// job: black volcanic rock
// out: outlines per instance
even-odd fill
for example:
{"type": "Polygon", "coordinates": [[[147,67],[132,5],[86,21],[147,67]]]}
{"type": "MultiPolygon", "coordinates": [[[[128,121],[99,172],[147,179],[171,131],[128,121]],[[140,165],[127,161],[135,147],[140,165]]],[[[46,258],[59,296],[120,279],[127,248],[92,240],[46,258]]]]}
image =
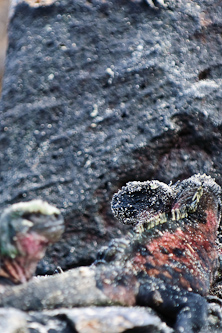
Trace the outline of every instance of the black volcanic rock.
{"type": "MultiPolygon", "coordinates": [[[[53,273],[58,264],[64,269],[82,265],[88,265],[94,260],[98,248],[111,239],[127,232],[127,227],[119,224],[112,215],[110,205],[112,195],[128,181],[157,179],[166,182],[181,180],[199,172],[211,175],[222,186],[221,86],[222,70],[221,60],[222,48],[222,4],[215,0],[180,1],[166,0],[167,8],[150,8],[145,0],[60,0],[49,6],[34,8],[25,3],[14,4],[14,12],[9,27],[9,43],[0,110],[0,178],[0,207],[4,208],[13,203],[38,197],[53,203],[61,209],[66,222],[66,231],[61,241],[51,247],[45,259],[40,262],[37,274],[53,273]]],[[[0,314],[1,319],[0,330],[14,332],[18,330],[27,331],[83,332],[86,321],[90,325],[97,323],[96,331],[104,325],[127,332],[156,331],[165,332],[170,331],[150,309],[124,308],[90,309],[92,308],[57,310],[27,313],[14,309],[1,309],[0,314]],[[154,327],[148,325],[151,319],[154,327]]],[[[210,296],[207,332],[220,332],[222,328],[220,298],[210,296]]],[[[212,293],[221,297],[221,284],[214,286],[212,293]]]]}
{"type": "Polygon", "coordinates": [[[195,173],[207,173],[215,178],[221,186],[222,158],[221,113],[222,87],[221,79],[222,75],[221,55],[222,51],[222,3],[214,1],[166,1],[167,8],[151,9],[145,1],[117,0],[104,1],[100,0],[63,0],[46,7],[32,8],[24,3],[16,5],[9,27],[9,44],[0,110],[1,123],[0,146],[1,165],[0,202],[1,207],[23,200],[28,200],[39,197],[54,204],[62,210],[66,223],[66,231],[61,241],[50,249],[47,256],[39,265],[38,274],[52,273],[58,264],[64,269],[82,265],[88,265],[94,260],[97,249],[111,239],[126,232],[126,227],[120,226],[111,214],[110,203],[113,193],[128,181],[153,179],[168,182],[186,178],[195,173]]]}

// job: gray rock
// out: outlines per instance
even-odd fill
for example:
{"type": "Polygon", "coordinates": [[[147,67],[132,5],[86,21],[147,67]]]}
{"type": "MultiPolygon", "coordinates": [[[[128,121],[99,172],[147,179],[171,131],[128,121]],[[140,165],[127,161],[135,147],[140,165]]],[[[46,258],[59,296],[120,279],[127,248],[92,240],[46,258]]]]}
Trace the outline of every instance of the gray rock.
{"type": "MultiPolygon", "coordinates": [[[[59,333],[71,333],[76,332],[80,333],[125,332],[131,332],[131,330],[136,333],[146,332],[147,333],[170,333],[174,331],[160,320],[153,310],[146,308],[132,307],[128,308],[113,306],[108,308],[96,307],[75,308],[69,309],[47,310],[40,312],[33,312],[25,313],[12,308],[0,309],[0,328],[1,332],[14,333],[26,333],[30,332],[41,333],[48,333],[52,332],[59,333]]],[[[203,329],[201,333],[210,332],[208,333],[221,332],[221,307],[215,303],[209,305],[209,315],[208,326],[203,329]]]]}
{"type": "Polygon", "coordinates": [[[221,302],[218,298],[219,303],[214,303],[214,302],[209,304],[208,323],[207,327],[206,327],[199,332],[201,333],[207,332],[211,332],[220,333],[222,330],[222,313],[221,306],[221,302]]]}
{"type": "Polygon", "coordinates": [[[1,308],[0,311],[0,330],[1,332],[14,333],[28,333],[27,320],[27,315],[21,311],[11,308],[5,309],[1,308]]]}
{"type": "Polygon", "coordinates": [[[46,258],[39,266],[38,274],[52,273],[58,263],[63,269],[91,263],[98,248],[109,240],[126,232],[126,227],[118,225],[111,213],[110,204],[112,194],[126,182],[132,180],[158,179],[167,182],[185,178],[197,172],[204,172],[214,177],[221,185],[221,110],[221,70],[220,59],[222,46],[220,42],[221,4],[213,5],[206,1],[167,1],[168,8],[154,10],[142,1],[112,1],[103,2],[96,0],[90,2],[65,0],[44,7],[32,8],[24,3],[17,5],[9,27],[9,44],[4,81],[2,100],[0,104],[1,116],[0,159],[5,162],[1,164],[0,206],[3,207],[16,201],[32,199],[37,196],[52,202],[64,211],[66,222],[66,232],[62,241],[51,248],[46,258]]]}
{"type": "Polygon", "coordinates": [[[30,332],[41,333],[48,333],[52,332],[57,333],[69,333],[73,332],[84,333],[121,333],[133,329],[133,332],[160,333],[170,333],[174,331],[161,321],[154,311],[148,308],[142,308],[134,307],[130,308],[116,307],[103,308],[99,307],[89,307],[87,308],[62,309],[50,311],[24,313],[18,310],[12,308],[6,309],[0,309],[0,319],[1,317],[0,328],[1,332],[14,333],[26,333],[30,332]]]}
{"type": "Polygon", "coordinates": [[[221,184],[221,76],[221,66],[220,62],[222,43],[220,43],[221,5],[205,1],[166,1],[167,8],[157,10],[149,7],[145,1],[112,0],[104,2],[97,0],[91,2],[64,0],[45,7],[33,8],[24,3],[17,4],[9,28],[9,42],[2,98],[0,105],[1,115],[0,158],[5,163],[1,163],[0,206],[4,207],[17,201],[40,197],[53,203],[63,210],[66,221],[66,232],[62,241],[51,248],[46,258],[39,266],[38,274],[52,273],[58,263],[63,269],[89,264],[94,260],[97,249],[111,239],[126,232],[126,227],[118,225],[111,213],[110,204],[112,194],[126,182],[132,180],[158,179],[167,182],[185,178],[197,172],[210,174],[221,184]]]}
{"type": "Polygon", "coordinates": [[[51,248],[39,266],[38,273],[52,273],[58,264],[64,269],[91,263],[99,247],[115,237],[126,233],[126,227],[117,224],[111,213],[110,204],[113,193],[128,181],[153,179],[168,182],[186,178],[195,173],[208,173],[221,185],[222,160],[221,149],[222,142],[221,129],[221,79],[222,75],[221,62],[222,45],[221,40],[221,4],[212,0],[182,1],[165,1],[167,7],[159,10],[149,7],[146,1],[116,0],[103,1],[63,0],[46,7],[32,8],[23,2],[15,6],[9,29],[9,43],[0,109],[0,157],[1,163],[0,208],[18,201],[39,197],[53,203],[61,209],[66,221],[66,231],[62,240],[51,248]]]}
{"type": "MultiPolygon", "coordinates": [[[[51,311],[44,311],[41,315],[37,313],[30,313],[30,316],[34,322],[41,322],[42,327],[49,327],[48,323],[50,322],[54,324],[58,319],[64,323],[67,322],[74,331],[80,333],[96,333],[103,332],[110,333],[117,332],[115,333],[127,332],[132,329],[136,332],[159,333],[169,333],[174,332],[166,324],[162,323],[155,313],[155,312],[148,308],[140,308],[134,307],[130,308],[116,307],[100,308],[102,307],[91,307],[87,308],[62,309],[51,311]]],[[[60,328],[54,332],[65,332],[60,328]]],[[[40,329],[35,332],[41,332],[40,329]]],[[[71,329],[70,332],[74,332],[71,329]]]]}

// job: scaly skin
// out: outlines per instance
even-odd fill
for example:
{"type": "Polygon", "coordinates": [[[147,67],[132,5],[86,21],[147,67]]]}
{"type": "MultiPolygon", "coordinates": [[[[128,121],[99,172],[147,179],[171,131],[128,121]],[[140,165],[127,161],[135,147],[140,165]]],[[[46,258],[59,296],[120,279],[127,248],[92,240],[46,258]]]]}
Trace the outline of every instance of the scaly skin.
{"type": "Polygon", "coordinates": [[[97,277],[98,285],[108,297],[115,301],[129,305],[149,305],[168,317],[176,318],[175,326],[176,332],[189,332],[198,331],[206,320],[206,301],[202,296],[206,296],[218,270],[218,250],[216,244],[217,232],[220,220],[220,188],[211,178],[204,175],[196,175],[173,186],[168,186],[157,181],[145,182],[131,182],[114,196],[112,203],[113,212],[122,222],[134,224],[136,233],[121,241],[114,242],[99,255],[98,264],[102,263],[101,270],[97,277]],[[114,268],[107,270],[105,262],[114,268]]]}
{"type": "Polygon", "coordinates": [[[150,306],[165,317],[167,322],[174,327],[176,332],[183,332],[187,333],[198,332],[205,324],[207,313],[207,303],[204,296],[208,293],[211,284],[215,279],[219,263],[217,243],[217,232],[220,221],[221,190],[211,177],[204,175],[196,175],[174,185],[167,185],[157,181],[137,182],[129,183],[113,197],[112,208],[115,215],[121,222],[133,225],[134,230],[127,237],[111,241],[110,246],[102,248],[94,265],[71,270],[62,274],[44,279],[32,280],[26,285],[14,287],[4,293],[0,294],[0,306],[12,306],[24,310],[38,310],[62,307],[117,304],[126,306],[137,305],[150,306]]]}
{"type": "Polygon", "coordinates": [[[64,224],[60,212],[57,208],[50,205],[46,202],[39,200],[31,200],[33,201],[16,204],[13,205],[3,211],[0,217],[0,278],[1,284],[17,284],[26,282],[33,276],[38,262],[43,258],[48,245],[57,241],[64,230],[64,224]]]}

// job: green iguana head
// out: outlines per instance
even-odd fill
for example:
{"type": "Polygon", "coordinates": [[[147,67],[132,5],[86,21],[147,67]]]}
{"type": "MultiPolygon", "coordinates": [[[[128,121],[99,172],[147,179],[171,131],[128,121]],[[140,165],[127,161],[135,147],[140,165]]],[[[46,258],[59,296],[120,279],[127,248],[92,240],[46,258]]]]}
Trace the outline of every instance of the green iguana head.
{"type": "Polygon", "coordinates": [[[41,200],[31,200],[33,201],[15,204],[5,209],[2,213],[0,217],[0,275],[9,279],[17,283],[28,281],[34,273],[38,262],[44,255],[48,245],[57,241],[60,237],[64,230],[64,222],[60,212],[57,208],[41,200]]]}

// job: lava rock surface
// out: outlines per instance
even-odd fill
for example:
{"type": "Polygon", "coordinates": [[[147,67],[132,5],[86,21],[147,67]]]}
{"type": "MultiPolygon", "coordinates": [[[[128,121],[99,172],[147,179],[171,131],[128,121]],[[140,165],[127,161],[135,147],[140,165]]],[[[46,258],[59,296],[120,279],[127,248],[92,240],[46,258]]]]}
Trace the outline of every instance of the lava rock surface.
{"type": "Polygon", "coordinates": [[[210,174],[221,186],[222,150],[221,122],[222,76],[221,56],[222,50],[222,3],[215,1],[165,1],[167,8],[151,9],[145,1],[117,0],[102,1],[98,0],[61,0],[50,5],[33,8],[25,3],[16,4],[9,28],[9,42],[0,111],[1,123],[0,148],[1,167],[0,208],[16,202],[40,197],[58,206],[63,212],[66,223],[66,231],[62,240],[50,249],[45,259],[39,265],[38,274],[52,273],[58,264],[64,269],[90,264],[95,258],[96,250],[111,239],[127,232],[127,227],[118,225],[111,212],[110,203],[113,193],[128,181],[157,179],[166,183],[186,178],[197,172],[210,174]]]}
{"type": "MultiPolygon", "coordinates": [[[[120,0],[61,0],[50,5],[33,8],[25,3],[15,4],[9,27],[9,42],[0,108],[0,178],[0,208],[22,200],[26,201],[38,197],[53,203],[62,210],[66,223],[66,231],[61,241],[50,248],[45,259],[40,262],[37,274],[53,273],[58,264],[64,269],[90,264],[95,258],[97,250],[111,239],[127,233],[127,227],[119,225],[111,213],[110,204],[113,193],[128,181],[157,179],[166,183],[184,179],[198,172],[212,175],[221,186],[222,158],[221,112],[222,89],[222,33],[221,2],[214,0],[180,1],[166,0],[166,8],[150,8],[146,1],[120,0]]],[[[43,326],[46,331],[53,328],[57,332],[82,331],[78,330],[71,313],[46,313],[39,319],[39,314],[26,314],[17,310],[0,309],[2,330],[12,325],[11,317],[16,318],[11,332],[21,328],[24,332],[33,330],[40,332],[43,326]]],[[[221,332],[221,307],[213,300],[209,305],[208,332],[221,332]]],[[[126,331],[142,332],[137,321],[127,326],[126,331]]]]}

